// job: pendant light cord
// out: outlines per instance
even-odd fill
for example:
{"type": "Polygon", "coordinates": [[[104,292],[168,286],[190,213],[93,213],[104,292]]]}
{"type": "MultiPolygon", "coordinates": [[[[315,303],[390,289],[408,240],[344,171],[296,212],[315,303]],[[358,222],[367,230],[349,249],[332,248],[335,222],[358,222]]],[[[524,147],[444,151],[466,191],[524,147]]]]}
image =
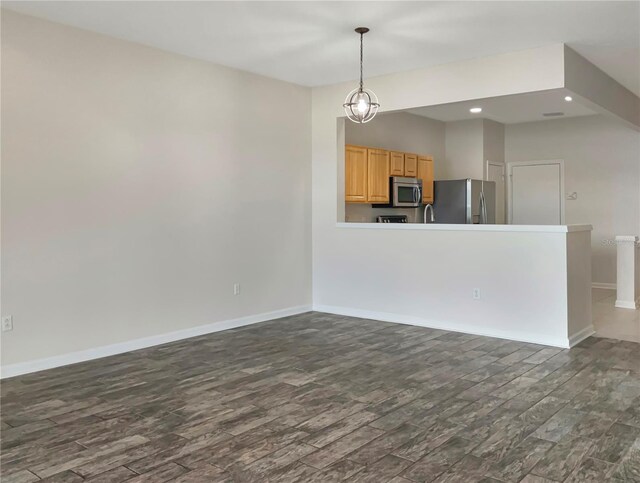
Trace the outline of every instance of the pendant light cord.
{"type": "Polygon", "coordinates": [[[360,90],[362,93],[363,89],[363,37],[364,33],[360,33],[360,85],[360,90]]]}

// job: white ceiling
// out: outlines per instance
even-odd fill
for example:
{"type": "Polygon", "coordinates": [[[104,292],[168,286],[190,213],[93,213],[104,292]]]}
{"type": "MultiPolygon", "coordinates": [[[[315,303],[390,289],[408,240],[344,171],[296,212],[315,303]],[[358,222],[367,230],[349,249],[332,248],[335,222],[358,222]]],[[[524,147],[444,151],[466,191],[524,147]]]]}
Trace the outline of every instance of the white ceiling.
{"type": "Polygon", "coordinates": [[[567,44],[635,93],[640,96],[640,2],[592,1],[562,2],[497,1],[445,2],[366,1],[346,2],[291,2],[101,1],[63,1],[25,2],[3,1],[2,6],[13,10],[279,79],[310,86],[324,85],[356,79],[358,75],[358,38],[352,29],[363,24],[373,30],[365,36],[365,77],[403,71],[563,42],[567,44]]]}
{"type": "Polygon", "coordinates": [[[567,102],[563,99],[569,93],[562,89],[550,90],[516,95],[504,96],[411,109],[406,112],[445,122],[484,118],[506,124],[510,124],[580,116],[596,114],[595,112],[576,101],[567,102]],[[542,114],[553,112],[563,112],[564,116],[552,117],[546,117],[542,114]],[[473,107],[481,107],[483,112],[474,114],[468,110],[473,107]]]}

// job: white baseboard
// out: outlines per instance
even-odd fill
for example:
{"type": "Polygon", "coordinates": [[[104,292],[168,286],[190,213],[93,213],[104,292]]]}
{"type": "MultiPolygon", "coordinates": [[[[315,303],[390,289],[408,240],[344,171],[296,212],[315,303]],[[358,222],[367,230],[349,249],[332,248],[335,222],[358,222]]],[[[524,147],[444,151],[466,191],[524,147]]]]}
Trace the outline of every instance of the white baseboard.
{"type": "Polygon", "coordinates": [[[585,328],[574,334],[569,337],[569,344],[571,348],[575,346],[587,338],[595,334],[595,330],[592,324],[591,326],[585,328]]]}
{"type": "Polygon", "coordinates": [[[540,336],[540,334],[528,333],[520,331],[506,331],[487,328],[487,329],[470,325],[425,319],[418,317],[391,313],[371,311],[360,309],[318,304],[314,304],[313,310],[327,313],[382,321],[423,327],[470,334],[544,345],[562,348],[570,348],[570,341],[568,337],[550,337],[540,336]]]}
{"type": "Polygon", "coordinates": [[[204,325],[128,341],[55,356],[41,359],[8,365],[1,367],[0,379],[12,377],[58,367],[101,358],[198,336],[262,322],[307,312],[311,310],[311,305],[303,305],[283,309],[204,325]]]}
{"type": "Polygon", "coordinates": [[[616,290],[617,286],[615,283],[596,282],[592,282],[592,288],[616,290]]]}
{"type": "Polygon", "coordinates": [[[630,301],[616,300],[615,305],[615,307],[620,308],[631,309],[636,310],[638,307],[638,303],[633,301],[630,301]]]}

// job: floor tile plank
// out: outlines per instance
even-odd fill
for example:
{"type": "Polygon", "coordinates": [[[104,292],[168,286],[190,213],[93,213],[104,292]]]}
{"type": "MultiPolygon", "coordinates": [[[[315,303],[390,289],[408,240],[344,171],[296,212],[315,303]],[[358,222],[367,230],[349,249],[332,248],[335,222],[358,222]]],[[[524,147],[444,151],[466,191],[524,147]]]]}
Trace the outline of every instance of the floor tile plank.
{"type": "Polygon", "coordinates": [[[312,312],[1,381],[0,476],[3,483],[60,482],[273,482],[458,482],[462,481],[546,483],[553,482],[640,481],[640,344],[616,340],[589,338],[572,350],[391,323],[312,312]]]}

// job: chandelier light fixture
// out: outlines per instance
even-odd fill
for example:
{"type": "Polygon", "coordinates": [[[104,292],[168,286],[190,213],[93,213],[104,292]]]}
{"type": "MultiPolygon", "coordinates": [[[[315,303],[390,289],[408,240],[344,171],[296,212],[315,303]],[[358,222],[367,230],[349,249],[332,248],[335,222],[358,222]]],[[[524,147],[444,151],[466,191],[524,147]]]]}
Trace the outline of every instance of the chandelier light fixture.
{"type": "Polygon", "coordinates": [[[363,27],[359,27],[354,30],[360,35],[360,80],[359,87],[350,92],[347,96],[343,105],[347,117],[352,121],[358,123],[364,123],[368,122],[374,118],[380,106],[377,97],[374,92],[363,87],[363,35],[369,31],[369,28],[363,27]]]}

